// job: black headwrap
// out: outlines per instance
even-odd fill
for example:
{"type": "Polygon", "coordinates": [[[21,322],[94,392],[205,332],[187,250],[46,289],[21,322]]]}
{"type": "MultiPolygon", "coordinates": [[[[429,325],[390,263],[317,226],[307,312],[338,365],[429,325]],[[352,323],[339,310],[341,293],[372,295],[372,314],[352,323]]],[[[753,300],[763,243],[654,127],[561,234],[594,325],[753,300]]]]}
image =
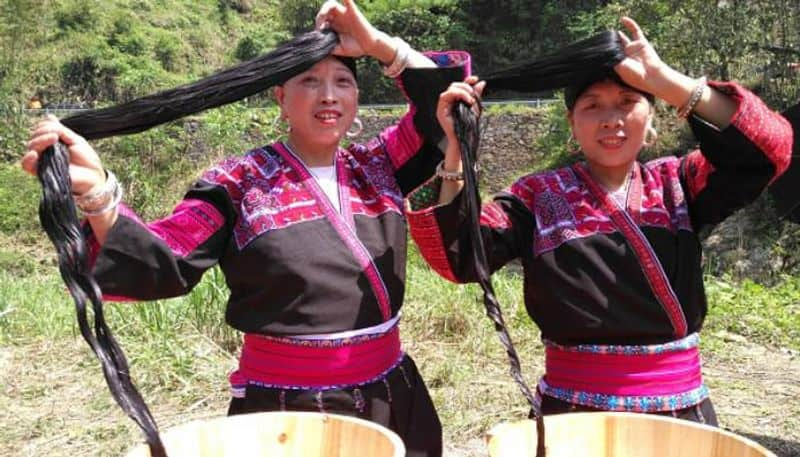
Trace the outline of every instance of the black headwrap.
{"type": "Polygon", "coordinates": [[[511,67],[484,75],[487,84],[486,88],[487,92],[500,89],[531,93],[582,85],[586,81],[595,80],[600,76],[604,76],[625,58],[619,34],[615,31],[608,31],[574,43],[547,55],[527,61],[511,67]]]}
{"type": "Polygon", "coordinates": [[[351,72],[356,80],[358,80],[356,59],[352,57],[340,56],[333,56],[336,58],[346,66],[351,72]]]}
{"type": "Polygon", "coordinates": [[[642,91],[631,86],[624,82],[617,72],[612,69],[606,69],[605,71],[592,74],[587,74],[585,78],[567,86],[564,90],[564,99],[567,109],[571,111],[580,95],[595,83],[599,82],[608,81],[613,82],[623,87],[631,89],[642,94],[649,101],[651,105],[655,103],[655,95],[642,91]]]}

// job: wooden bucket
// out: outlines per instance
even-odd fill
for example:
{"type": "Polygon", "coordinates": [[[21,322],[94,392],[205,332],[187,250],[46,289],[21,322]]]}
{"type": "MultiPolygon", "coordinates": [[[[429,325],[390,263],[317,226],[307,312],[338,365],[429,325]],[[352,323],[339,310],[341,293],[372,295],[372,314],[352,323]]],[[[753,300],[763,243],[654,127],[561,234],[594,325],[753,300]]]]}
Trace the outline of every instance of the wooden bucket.
{"type": "MultiPolygon", "coordinates": [[[[588,412],[545,416],[546,450],[547,457],[664,457],[671,456],[713,457],[776,457],[773,453],[751,440],[714,427],[669,417],[632,413],[588,412]]],[[[530,420],[511,423],[505,423],[495,426],[487,435],[490,457],[534,456],[537,442],[535,421],[530,420]]]]}
{"type": "MultiPolygon", "coordinates": [[[[224,456],[305,457],[339,457],[359,455],[379,457],[404,457],[405,449],[401,439],[392,431],[375,423],[360,419],[341,415],[307,412],[267,412],[232,416],[191,422],[171,428],[161,433],[162,440],[170,457],[220,457],[224,456]]],[[[127,452],[126,457],[150,457],[149,447],[145,443],[127,452]]]]}

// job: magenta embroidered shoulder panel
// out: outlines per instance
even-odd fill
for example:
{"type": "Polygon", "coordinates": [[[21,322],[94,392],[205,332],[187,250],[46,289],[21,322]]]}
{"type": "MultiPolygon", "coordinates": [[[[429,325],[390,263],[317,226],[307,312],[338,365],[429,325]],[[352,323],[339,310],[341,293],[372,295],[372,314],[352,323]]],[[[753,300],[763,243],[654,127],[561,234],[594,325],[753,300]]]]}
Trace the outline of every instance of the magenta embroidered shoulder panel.
{"type": "MultiPolygon", "coordinates": [[[[295,170],[276,152],[268,148],[261,148],[250,151],[242,157],[227,159],[206,172],[200,179],[224,187],[237,213],[237,220],[234,226],[234,238],[238,248],[242,249],[260,235],[270,231],[284,229],[299,223],[319,220],[326,217],[321,205],[303,182],[301,175],[295,170]]],[[[353,213],[373,217],[392,211],[402,214],[402,195],[393,175],[393,168],[388,157],[379,150],[371,150],[359,145],[354,145],[349,152],[341,150],[336,160],[345,160],[346,181],[350,194],[350,202],[353,213]]]]}
{"type": "MultiPolygon", "coordinates": [[[[571,169],[567,167],[526,176],[514,183],[507,191],[522,201],[535,217],[534,256],[553,250],[568,241],[597,234],[608,234],[617,231],[609,216],[571,169]]],[[[678,171],[679,161],[675,156],[656,160],[642,165],[641,182],[642,195],[640,199],[629,198],[629,202],[639,201],[635,208],[627,208],[639,226],[662,227],[675,232],[679,230],[692,230],[689,218],[687,203],[680,183],[678,171]]]]}
{"type": "Polygon", "coordinates": [[[385,153],[382,147],[370,147],[362,145],[353,145],[346,151],[342,151],[346,157],[346,167],[350,175],[350,195],[353,214],[375,217],[391,211],[403,215],[403,195],[394,175],[395,169],[390,157],[385,153]]]}

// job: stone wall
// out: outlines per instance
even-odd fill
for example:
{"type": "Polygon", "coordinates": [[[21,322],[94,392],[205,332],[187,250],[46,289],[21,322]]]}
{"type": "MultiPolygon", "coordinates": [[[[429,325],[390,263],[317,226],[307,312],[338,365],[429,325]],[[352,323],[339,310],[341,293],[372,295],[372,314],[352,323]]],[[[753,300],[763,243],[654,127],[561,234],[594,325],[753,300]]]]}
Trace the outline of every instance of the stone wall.
{"type": "MultiPolygon", "coordinates": [[[[492,194],[511,184],[513,180],[535,167],[537,156],[534,145],[534,140],[546,127],[541,121],[542,113],[534,111],[526,111],[521,113],[507,114],[494,114],[488,113],[483,116],[483,127],[479,161],[481,169],[481,187],[492,194]]],[[[399,116],[376,110],[361,110],[359,115],[364,125],[364,131],[355,141],[363,141],[375,135],[383,128],[397,121],[399,116]]]]}

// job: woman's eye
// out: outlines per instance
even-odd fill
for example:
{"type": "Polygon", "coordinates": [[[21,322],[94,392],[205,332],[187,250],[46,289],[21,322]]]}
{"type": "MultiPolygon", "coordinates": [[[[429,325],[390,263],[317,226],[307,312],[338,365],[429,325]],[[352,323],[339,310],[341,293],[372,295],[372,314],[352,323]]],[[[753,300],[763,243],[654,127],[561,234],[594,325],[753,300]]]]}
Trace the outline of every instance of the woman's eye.
{"type": "Polygon", "coordinates": [[[316,84],[319,82],[317,78],[309,76],[302,79],[302,83],[304,84],[311,85],[316,84]]]}

